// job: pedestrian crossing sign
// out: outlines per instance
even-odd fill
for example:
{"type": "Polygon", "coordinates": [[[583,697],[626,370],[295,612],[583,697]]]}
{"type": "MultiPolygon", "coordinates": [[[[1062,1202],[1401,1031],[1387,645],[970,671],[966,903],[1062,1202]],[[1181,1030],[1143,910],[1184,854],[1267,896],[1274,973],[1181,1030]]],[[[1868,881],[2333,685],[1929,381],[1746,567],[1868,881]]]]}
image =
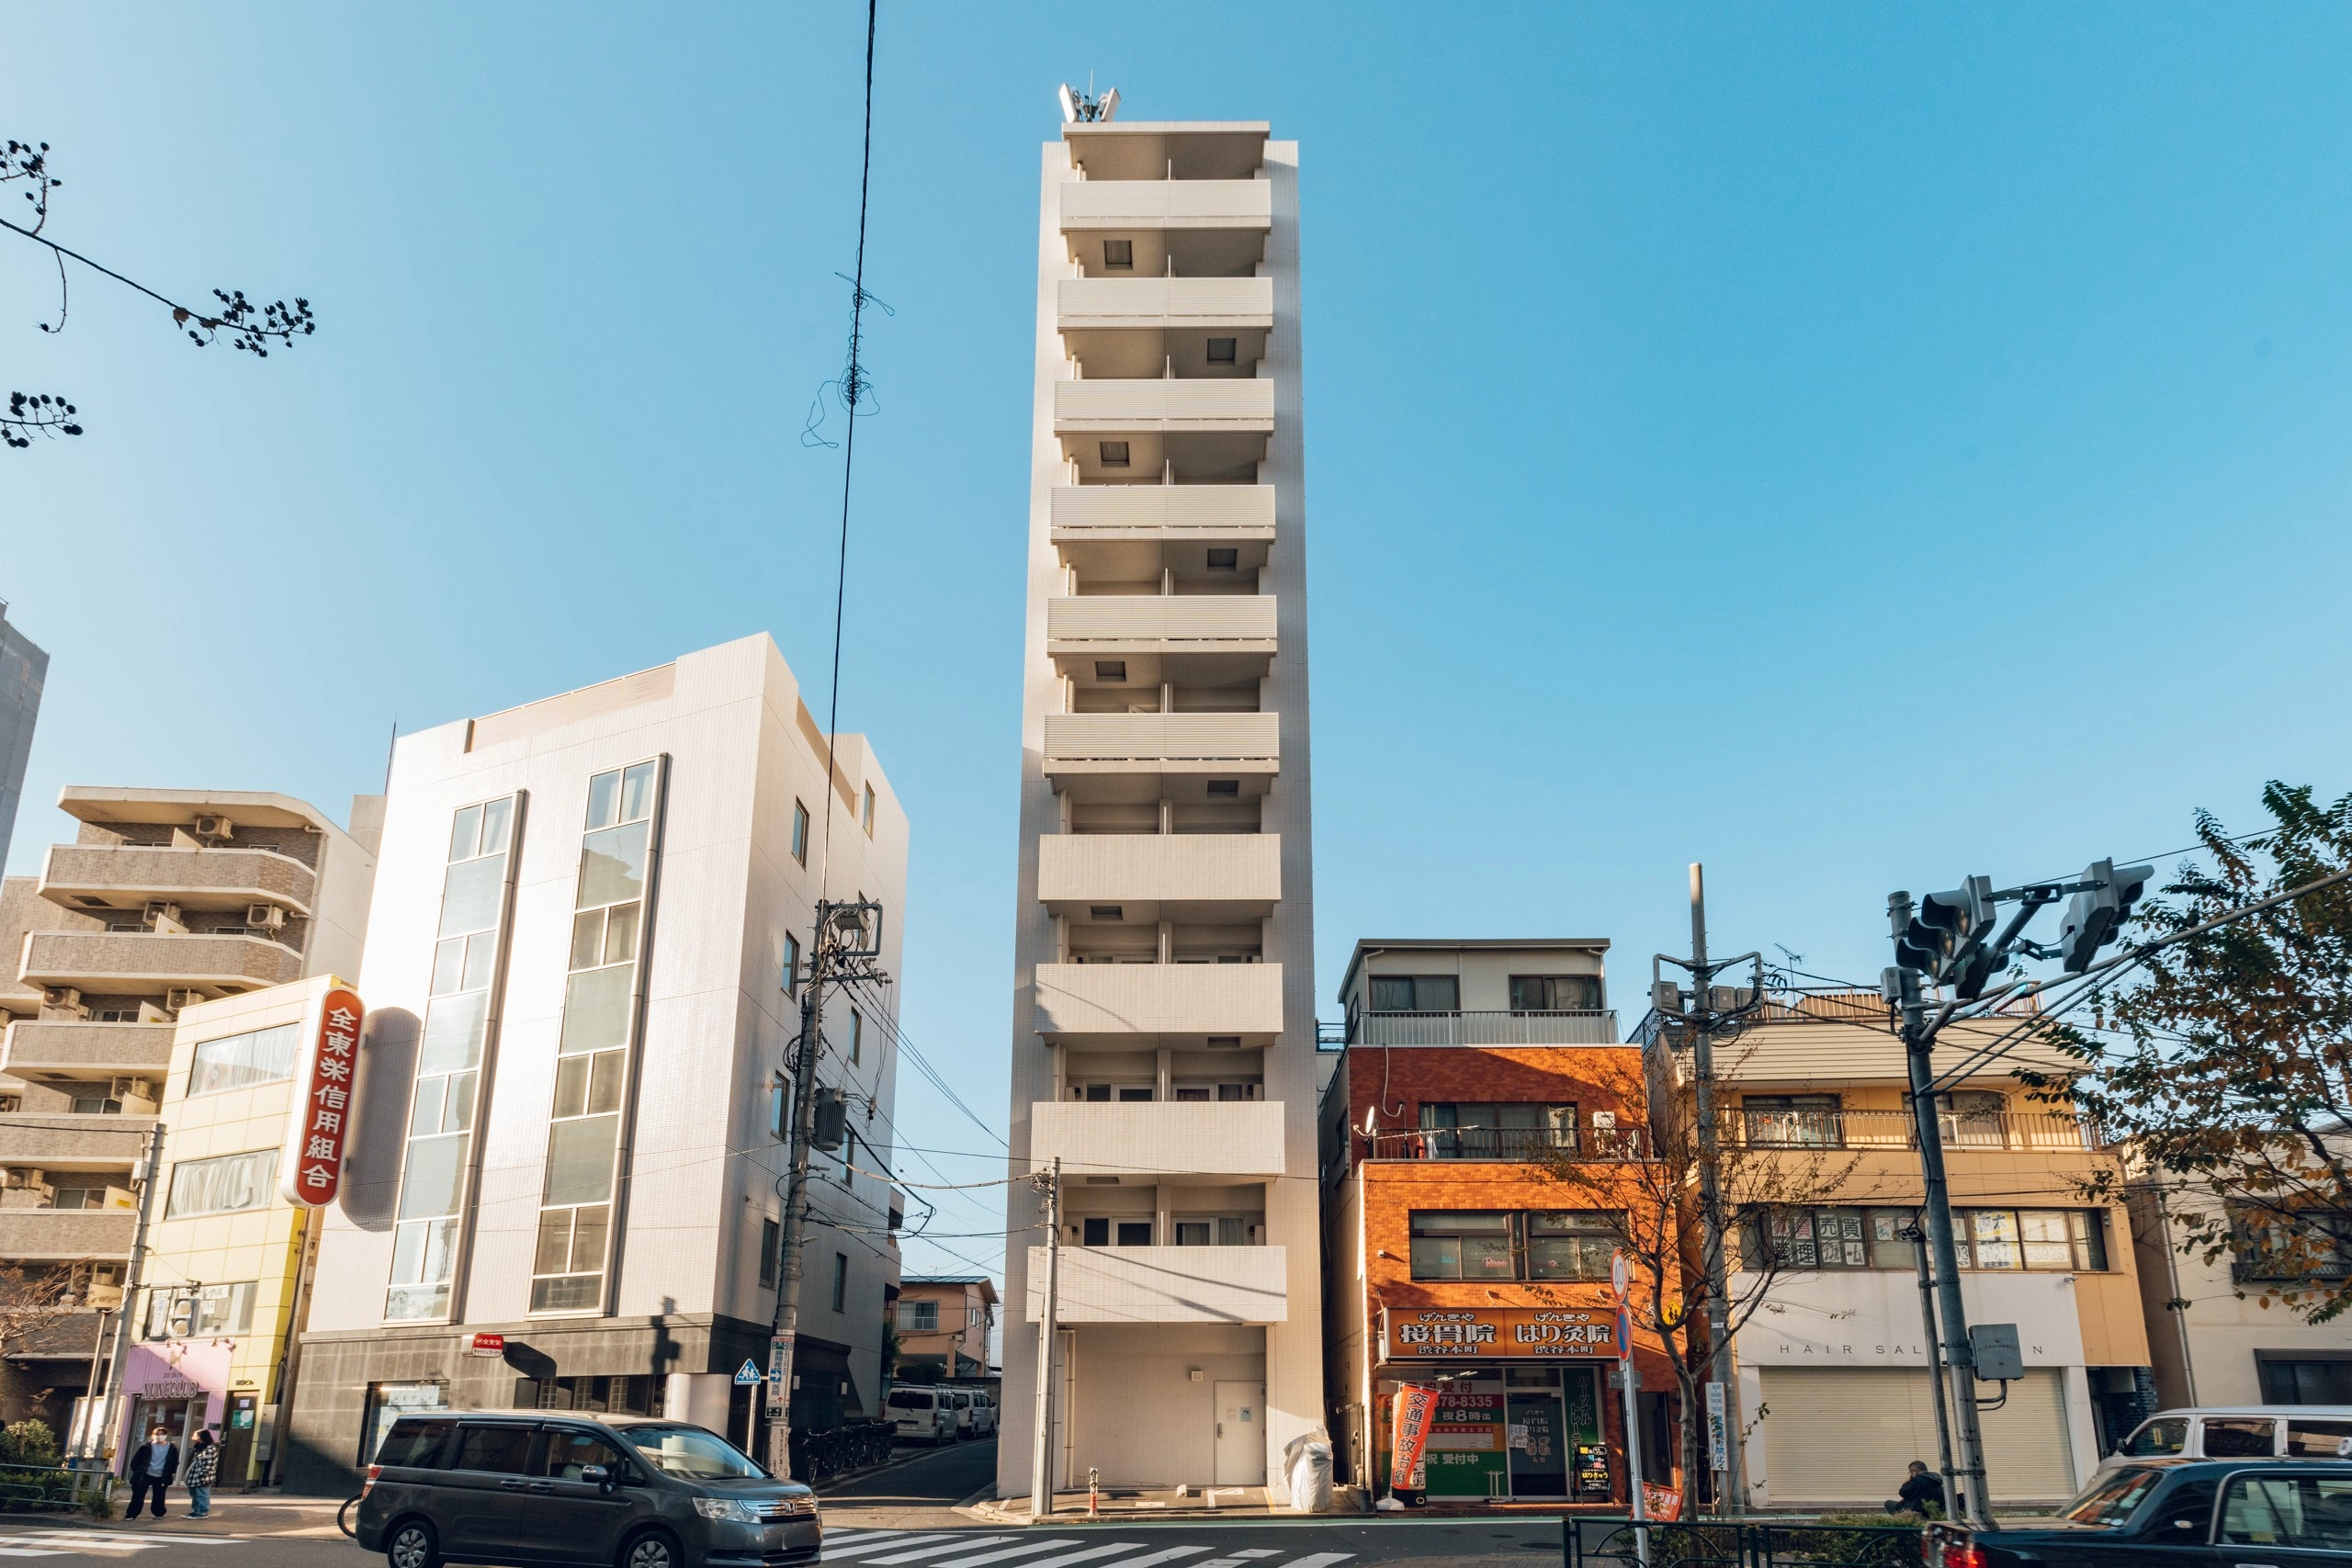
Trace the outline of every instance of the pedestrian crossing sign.
{"type": "Polygon", "coordinates": [[[763,1381],[762,1372],[754,1361],[748,1358],[736,1372],[733,1381],[734,1386],[755,1386],[763,1381]]]}

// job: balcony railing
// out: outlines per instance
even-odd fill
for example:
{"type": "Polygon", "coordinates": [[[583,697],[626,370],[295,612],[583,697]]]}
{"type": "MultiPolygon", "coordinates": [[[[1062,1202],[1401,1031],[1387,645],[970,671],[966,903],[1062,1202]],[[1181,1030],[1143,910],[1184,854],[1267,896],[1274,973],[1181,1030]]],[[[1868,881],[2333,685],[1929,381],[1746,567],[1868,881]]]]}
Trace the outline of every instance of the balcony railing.
{"type": "Polygon", "coordinates": [[[1274,417],[1274,382],[1271,379],[1235,377],[1194,378],[1107,378],[1054,382],[1055,426],[1057,433],[1179,431],[1218,431],[1271,434],[1274,417]]]}
{"type": "Polygon", "coordinates": [[[131,1210],[94,1210],[0,1209],[0,1257],[12,1260],[51,1260],[127,1257],[131,1248],[138,1215],[131,1210]]]}
{"type": "Polygon", "coordinates": [[[159,1073],[169,1065],[175,1032],[173,1024],[100,1023],[19,1020],[7,1032],[6,1070],[15,1073],[58,1072],[70,1074],[159,1073]]]}
{"type": "Polygon", "coordinates": [[[315,888],[315,873],[300,862],[274,852],[252,848],[178,848],[142,846],[60,845],[50,849],[40,886],[41,896],[74,908],[80,897],[95,897],[120,906],[153,900],[170,900],[189,908],[228,908],[269,902],[307,916],[315,888]]]}
{"type": "Polygon", "coordinates": [[[1555,1011],[1378,1012],[1358,1015],[1351,1027],[1351,1043],[1359,1046],[1522,1046],[1618,1044],[1614,1010],[1578,1010],[1555,1011]]]}
{"type": "Polygon", "coordinates": [[[1038,898],[1052,907],[1104,904],[1215,903],[1266,907],[1259,918],[1282,897],[1280,835],[1272,834],[1046,834],[1038,839],[1038,898]]]}
{"type": "Polygon", "coordinates": [[[1060,228],[1064,231],[1159,231],[1181,229],[1271,229],[1272,184],[1263,180],[1125,180],[1091,179],[1060,185],[1060,228]]]}
{"type": "Polygon", "coordinates": [[[1057,285],[1057,326],[1060,331],[1129,328],[1191,329],[1269,329],[1272,320],[1272,277],[1111,277],[1065,278],[1057,285]]]}
{"type": "MultiPolygon", "coordinates": [[[[1064,1247],[1059,1250],[1057,1315],[1063,1325],[1272,1324],[1287,1321],[1287,1250],[1282,1246],[1064,1247]]],[[[1030,1248],[1025,1318],[1032,1323],[1042,1317],[1045,1248],[1030,1248]]]]}
{"type": "Polygon", "coordinates": [[[1047,640],[1053,651],[1110,652],[1126,650],[1274,651],[1278,599],[1261,594],[1178,595],[1135,594],[1058,597],[1047,601],[1047,640]]]}
{"type": "Polygon", "coordinates": [[[1035,1102],[1031,1109],[1030,1159],[1038,1165],[1058,1155],[1065,1174],[1074,1178],[1100,1174],[1148,1181],[1154,1175],[1273,1178],[1284,1174],[1283,1104],[1280,1101],[1035,1102]]]}
{"type": "MultiPolygon", "coordinates": [[[[1906,1111],[1742,1111],[1731,1112],[1732,1134],[1747,1146],[1863,1150],[1878,1148],[1906,1149],[1917,1146],[1911,1113],[1906,1111]]],[[[2099,1149],[2108,1145],[2094,1127],[2075,1118],[2050,1114],[1967,1114],[1947,1111],[1939,1117],[1941,1142],[1948,1150],[1993,1149],[2014,1151],[2099,1149]]]]}
{"type": "Polygon", "coordinates": [[[1272,486],[1242,484],[1098,484],[1055,487],[1050,499],[1051,528],[1065,542],[1082,538],[1176,536],[1239,540],[1272,539],[1275,526],[1275,491],[1272,486]]]}
{"type": "Polygon", "coordinates": [[[1044,759],[1047,773],[1076,765],[1072,771],[1101,771],[1100,764],[1228,763],[1275,763],[1279,756],[1279,715],[1271,713],[1172,714],[1071,714],[1045,716],[1044,759]]]}
{"type": "Polygon", "coordinates": [[[1642,1158],[1641,1129],[1598,1129],[1583,1134],[1572,1130],[1527,1129],[1441,1128],[1356,1134],[1359,1156],[1374,1161],[1479,1161],[1538,1165],[1566,1156],[1586,1161],[1631,1160],[1642,1158]]]}
{"type": "Polygon", "coordinates": [[[77,987],[86,991],[154,991],[175,986],[242,990],[284,983],[300,977],[301,953],[279,942],[260,937],[146,932],[33,932],[27,934],[21,977],[28,985],[77,987]]]}
{"type": "Polygon", "coordinates": [[[1283,1030],[1283,965],[1279,964],[1039,964],[1035,970],[1035,1030],[1042,1034],[1065,1037],[1170,1034],[1265,1038],[1283,1030]]]}
{"type": "MultiPolygon", "coordinates": [[[[155,1119],[151,1116],[61,1112],[38,1116],[23,1113],[0,1114],[0,1166],[26,1166],[52,1170],[111,1171],[131,1168],[140,1157],[155,1119]]],[[[0,1247],[0,1260],[11,1255],[0,1247]]]]}

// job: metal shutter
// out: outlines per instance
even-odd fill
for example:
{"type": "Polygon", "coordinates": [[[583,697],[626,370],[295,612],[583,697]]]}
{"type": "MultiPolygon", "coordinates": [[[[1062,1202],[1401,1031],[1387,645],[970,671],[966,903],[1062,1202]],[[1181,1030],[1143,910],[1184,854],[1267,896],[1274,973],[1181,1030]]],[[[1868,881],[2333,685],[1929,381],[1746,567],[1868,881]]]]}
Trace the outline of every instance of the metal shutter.
{"type": "MultiPolygon", "coordinates": [[[[1926,1374],[1893,1369],[1760,1368],[1767,1473],[1771,1506],[1864,1505],[1874,1511],[1895,1494],[1913,1458],[1938,1465],[1935,1421],[1926,1374]]],[[[2075,1489],[2060,1372],[2055,1370],[2037,1370],[2011,1386],[2006,1406],[1980,1413],[1996,1503],[2049,1502],[2070,1496],[2075,1489]]]]}

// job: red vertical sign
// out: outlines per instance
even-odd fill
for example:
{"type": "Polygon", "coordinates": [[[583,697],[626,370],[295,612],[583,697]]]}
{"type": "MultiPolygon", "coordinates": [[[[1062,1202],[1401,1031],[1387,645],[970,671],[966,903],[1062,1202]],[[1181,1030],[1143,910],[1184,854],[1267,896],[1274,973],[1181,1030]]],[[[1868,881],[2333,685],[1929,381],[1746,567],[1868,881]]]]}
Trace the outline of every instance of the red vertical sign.
{"type": "Polygon", "coordinates": [[[333,1203],[339,1193],[352,1121],[357,1042],[364,1010],[360,998],[348,989],[334,988],[322,998],[317,1029],[298,1057],[287,1137],[280,1159],[280,1192],[288,1201],[308,1209],[333,1203]]]}

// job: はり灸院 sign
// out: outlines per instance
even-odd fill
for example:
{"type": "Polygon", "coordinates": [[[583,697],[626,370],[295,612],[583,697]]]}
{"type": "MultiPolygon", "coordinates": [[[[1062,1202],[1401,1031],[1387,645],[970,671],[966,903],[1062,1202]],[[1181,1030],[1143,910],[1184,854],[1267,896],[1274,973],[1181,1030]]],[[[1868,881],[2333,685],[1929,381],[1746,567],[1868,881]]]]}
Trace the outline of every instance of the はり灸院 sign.
{"type": "Polygon", "coordinates": [[[1596,1309],[1559,1308],[1500,1308],[1383,1309],[1381,1342],[1384,1361],[1480,1359],[1615,1359],[1622,1354],[1619,1314],[1613,1307],[1596,1309]]]}
{"type": "Polygon", "coordinates": [[[280,1193],[289,1203],[314,1209],[333,1202],[339,1194],[353,1115],[357,1043],[364,1007],[355,992],[340,987],[328,990],[321,998],[316,1024],[298,1055],[287,1134],[280,1156],[280,1193]]]}

